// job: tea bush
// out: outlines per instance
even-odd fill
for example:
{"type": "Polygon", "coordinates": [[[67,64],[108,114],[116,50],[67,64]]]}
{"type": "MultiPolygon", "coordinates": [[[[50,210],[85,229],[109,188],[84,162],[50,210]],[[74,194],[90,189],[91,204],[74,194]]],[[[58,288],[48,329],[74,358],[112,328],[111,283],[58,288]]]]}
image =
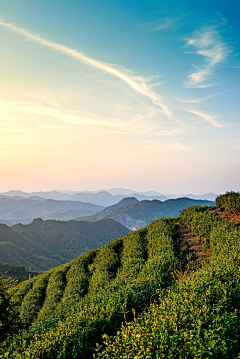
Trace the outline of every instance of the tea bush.
{"type": "Polygon", "coordinates": [[[220,209],[224,208],[227,212],[234,213],[240,213],[240,194],[239,192],[229,191],[231,192],[226,192],[226,193],[222,195],[218,195],[215,201],[217,208],[220,209]]]}
{"type": "Polygon", "coordinates": [[[240,303],[239,299],[240,293],[240,233],[235,227],[218,218],[207,208],[191,207],[182,211],[180,218],[184,224],[204,241],[208,241],[212,255],[209,263],[191,273],[187,272],[183,274],[180,280],[164,291],[159,291],[158,303],[152,304],[148,310],[130,322],[126,322],[115,337],[110,337],[106,333],[103,337],[105,346],[97,345],[95,358],[101,359],[106,358],[130,359],[143,358],[148,359],[171,358],[193,359],[198,358],[239,358],[240,330],[240,303]]]}
{"type": "Polygon", "coordinates": [[[111,242],[97,250],[93,250],[65,265],[53,269],[29,281],[28,287],[25,283],[20,284],[16,292],[12,292],[12,298],[19,306],[21,324],[19,333],[13,337],[10,345],[3,347],[0,353],[0,358],[90,358],[94,352],[96,343],[101,341],[102,334],[114,335],[119,330],[124,319],[129,320],[133,318],[132,310],[139,314],[153,299],[159,287],[166,288],[172,284],[172,273],[176,268],[177,263],[176,250],[172,232],[173,224],[171,220],[161,219],[155,221],[147,227],[137,231],[131,232],[124,237],[111,242]]]}

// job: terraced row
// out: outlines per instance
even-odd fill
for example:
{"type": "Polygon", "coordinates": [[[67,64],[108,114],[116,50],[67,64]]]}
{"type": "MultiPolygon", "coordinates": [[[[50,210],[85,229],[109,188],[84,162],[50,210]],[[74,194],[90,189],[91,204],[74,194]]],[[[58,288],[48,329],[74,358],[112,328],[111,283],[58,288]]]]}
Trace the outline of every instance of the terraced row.
{"type": "Polygon", "coordinates": [[[138,358],[152,359],[167,358],[184,358],[188,359],[199,358],[239,358],[240,336],[240,303],[239,299],[240,293],[240,233],[237,228],[216,216],[213,209],[198,207],[189,207],[182,211],[180,218],[181,222],[196,235],[196,240],[202,240],[210,247],[211,253],[210,262],[192,272],[186,271],[173,286],[159,292],[158,304],[152,304],[147,312],[124,325],[115,337],[104,336],[104,346],[97,345],[96,352],[96,358],[100,359],[107,358],[129,359],[138,358]]]}
{"type": "Polygon", "coordinates": [[[179,250],[178,243],[173,240],[173,221],[169,219],[160,219],[143,229],[127,234],[124,238],[117,239],[96,250],[91,251],[64,265],[60,266],[18,285],[17,289],[12,290],[11,299],[14,310],[9,314],[17,317],[19,331],[11,340],[2,345],[0,358],[91,358],[97,342],[101,343],[101,334],[115,335],[124,319],[129,320],[133,319],[132,308],[138,315],[148,305],[151,297],[156,293],[159,288],[167,288],[172,282],[172,273],[175,269],[178,262],[179,250]]]}

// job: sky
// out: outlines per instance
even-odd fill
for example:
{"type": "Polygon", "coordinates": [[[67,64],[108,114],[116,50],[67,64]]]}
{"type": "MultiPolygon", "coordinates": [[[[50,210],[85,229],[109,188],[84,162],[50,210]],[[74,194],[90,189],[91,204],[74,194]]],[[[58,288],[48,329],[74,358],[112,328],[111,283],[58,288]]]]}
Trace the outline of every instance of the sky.
{"type": "Polygon", "coordinates": [[[154,190],[163,193],[189,193],[202,194],[207,192],[222,193],[228,190],[240,191],[240,1],[206,0],[199,1],[191,0],[137,0],[67,0],[2,0],[0,7],[0,192],[16,189],[27,191],[62,189],[79,191],[122,187],[142,191],[154,190]]]}

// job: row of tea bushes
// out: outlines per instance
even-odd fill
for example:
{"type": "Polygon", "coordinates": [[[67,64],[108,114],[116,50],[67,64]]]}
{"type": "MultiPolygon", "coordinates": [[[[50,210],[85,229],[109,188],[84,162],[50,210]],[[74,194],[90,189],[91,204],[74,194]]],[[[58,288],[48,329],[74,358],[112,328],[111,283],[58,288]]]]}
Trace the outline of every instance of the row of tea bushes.
{"type": "Polygon", "coordinates": [[[231,213],[240,213],[240,194],[239,192],[229,191],[231,192],[226,192],[225,194],[217,196],[215,202],[218,209],[223,209],[228,212],[231,213]]]}
{"type": "Polygon", "coordinates": [[[212,255],[209,263],[191,273],[186,272],[171,288],[159,292],[159,304],[151,304],[150,309],[130,322],[126,322],[115,337],[104,336],[104,346],[97,345],[95,357],[99,359],[108,358],[115,359],[130,359],[143,358],[148,359],[171,358],[193,359],[198,358],[240,358],[240,320],[240,235],[239,230],[214,216],[207,208],[192,207],[184,210],[180,217],[183,223],[199,236],[199,233],[204,233],[203,237],[209,242],[212,255]],[[196,218],[201,219],[201,232],[198,228],[196,218]]]}
{"type": "Polygon", "coordinates": [[[24,326],[12,340],[10,344],[2,348],[0,358],[91,358],[95,348],[96,342],[101,342],[102,334],[115,335],[124,319],[131,320],[133,308],[139,314],[146,307],[159,288],[167,288],[172,282],[172,273],[175,269],[177,264],[176,250],[172,232],[173,222],[168,219],[160,219],[143,229],[129,233],[125,237],[112,241],[99,249],[91,251],[71,262],[51,270],[29,281],[28,290],[25,283],[17,287],[17,291],[12,294],[15,301],[19,306],[24,326]],[[32,308],[29,317],[25,316],[25,304],[29,298],[36,304],[28,304],[35,309],[35,318],[32,317],[32,308]],[[27,329],[30,320],[33,321],[27,329]]]}

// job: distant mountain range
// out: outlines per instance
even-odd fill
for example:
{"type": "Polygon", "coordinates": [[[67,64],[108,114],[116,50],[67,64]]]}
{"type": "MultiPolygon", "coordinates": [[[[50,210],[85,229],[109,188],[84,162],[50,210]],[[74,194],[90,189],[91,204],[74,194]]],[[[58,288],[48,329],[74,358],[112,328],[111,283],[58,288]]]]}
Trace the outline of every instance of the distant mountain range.
{"type": "MultiPolygon", "coordinates": [[[[120,188],[109,190],[111,193],[104,191],[93,192],[63,193],[63,191],[39,192],[28,193],[20,191],[11,191],[0,194],[0,222],[9,226],[19,223],[28,224],[35,218],[50,219],[54,219],[64,221],[73,220],[95,220],[101,218],[107,218],[107,214],[130,203],[128,198],[134,198],[134,202],[151,201],[156,200],[161,203],[165,203],[163,213],[160,210],[161,216],[168,216],[168,210],[165,214],[165,210],[169,205],[167,197],[156,192],[152,191],[141,193],[132,192],[131,196],[126,197],[128,193],[133,191],[120,188]],[[122,202],[123,199],[127,200],[122,202]],[[117,206],[111,208],[111,206],[117,206]],[[124,194],[119,194],[121,192],[124,194]]],[[[216,195],[211,193],[205,195],[199,196],[201,200],[208,200],[204,197],[215,199],[216,195]]],[[[174,216],[178,215],[178,211],[171,214],[174,216]]],[[[197,199],[197,196],[189,195],[188,198],[191,196],[197,199]]],[[[135,225],[128,227],[129,228],[135,228],[135,225]]],[[[137,227],[142,224],[138,223],[137,227]]]]}
{"type": "Polygon", "coordinates": [[[105,207],[98,205],[90,203],[85,203],[78,201],[69,201],[46,199],[41,198],[36,196],[28,198],[19,197],[18,195],[13,197],[0,197],[0,223],[3,223],[7,225],[12,225],[18,223],[28,224],[35,218],[63,220],[64,221],[70,220],[75,217],[83,217],[86,215],[92,215],[105,207]]]}
{"type": "Polygon", "coordinates": [[[29,198],[15,197],[0,197],[0,221],[12,221],[19,223],[9,227],[5,224],[0,224],[0,262],[28,267],[38,271],[49,269],[73,259],[91,249],[99,247],[113,239],[124,235],[130,230],[138,229],[145,226],[154,220],[163,217],[179,217],[179,211],[190,205],[215,205],[212,201],[184,198],[170,199],[163,202],[158,200],[144,200],[140,201],[134,197],[123,198],[116,204],[106,207],[78,201],[69,201],[46,199],[39,199],[34,196],[29,198]],[[32,222],[29,224],[21,224],[32,222]]]}
{"type": "Polygon", "coordinates": [[[217,194],[211,192],[206,194],[201,195],[185,194],[178,195],[174,194],[164,194],[153,191],[143,192],[139,192],[132,190],[121,188],[117,188],[113,189],[94,191],[83,191],[81,192],[57,190],[46,192],[35,192],[27,193],[22,191],[16,190],[12,190],[8,192],[0,193],[0,197],[27,198],[34,200],[48,199],[70,201],[77,201],[86,202],[99,205],[106,207],[118,203],[122,199],[128,197],[134,197],[140,201],[143,200],[151,200],[155,199],[163,201],[170,199],[185,197],[196,199],[215,201],[217,194]]]}
{"type": "MultiPolygon", "coordinates": [[[[91,221],[95,221],[97,220],[111,218],[120,223],[131,230],[138,229],[145,226],[149,224],[154,220],[163,217],[179,217],[180,211],[189,206],[196,205],[202,205],[213,206],[216,204],[212,201],[202,200],[197,200],[188,198],[184,198],[170,199],[163,202],[156,200],[149,201],[149,200],[138,201],[135,197],[123,198],[118,204],[108,207],[90,216],[84,217],[84,220],[91,221]]],[[[74,220],[82,220],[83,218],[79,217],[74,220]]]]}

